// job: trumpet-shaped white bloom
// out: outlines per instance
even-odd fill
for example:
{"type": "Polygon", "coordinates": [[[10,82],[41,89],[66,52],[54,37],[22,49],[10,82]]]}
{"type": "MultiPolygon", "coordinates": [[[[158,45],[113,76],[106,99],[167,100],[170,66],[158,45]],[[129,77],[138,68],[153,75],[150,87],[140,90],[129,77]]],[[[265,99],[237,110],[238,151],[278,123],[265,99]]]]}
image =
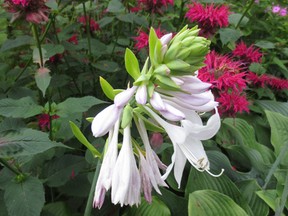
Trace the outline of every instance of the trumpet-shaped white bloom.
{"type": "Polygon", "coordinates": [[[138,205],[141,201],[140,197],[141,193],[141,181],[139,171],[137,167],[135,159],[132,148],[130,129],[130,125],[124,128],[123,140],[123,144],[117,159],[114,169],[113,177],[112,178],[112,182],[111,199],[114,204],[120,203],[121,206],[125,205],[129,205],[131,206],[135,204],[138,205]]]}
{"type": "Polygon", "coordinates": [[[114,103],[117,107],[122,108],[126,105],[134,94],[137,88],[138,87],[134,86],[132,87],[127,89],[123,91],[116,95],[114,99],[114,103]]]}
{"type": "Polygon", "coordinates": [[[121,114],[122,110],[115,106],[115,104],[109,106],[96,115],[92,122],[91,129],[94,137],[99,137],[104,135],[109,132],[116,122],[119,118],[121,114]]]}
{"type": "MultiPolygon", "coordinates": [[[[165,121],[149,108],[145,106],[145,108],[160,125],[164,128],[171,140],[174,148],[174,152],[171,158],[171,163],[168,167],[163,179],[167,178],[174,165],[174,175],[179,187],[181,182],[182,176],[186,161],[186,158],[198,171],[206,171],[212,175],[215,176],[209,172],[209,162],[206,153],[200,140],[194,138],[186,128],[174,125],[169,123],[165,121]]],[[[205,131],[204,134],[200,134],[205,137],[205,131]]],[[[211,136],[210,132],[207,136],[211,136]]],[[[222,174],[223,170],[222,171],[220,174],[222,174]]]]}
{"type": "Polygon", "coordinates": [[[166,169],[166,166],[162,163],[158,157],[152,149],[149,143],[149,139],[147,133],[144,123],[140,118],[139,120],[139,127],[138,129],[146,151],[146,155],[145,159],[144,157],[140,151],[139,150],[140,160],[140,172],[145,199],[149,202],[151,202],[152,196],[151,197],[152,186],[160,195],[161,193],[158,186],[158,185],[163,186],[167,186],[165,182],[161,177],[161,172],[160,174],[159,168],[164,169],[166,169]]]}
{"type": "Polygon", "coordinates": [[[136,100],[138,104],[142,104],[142,105],[146,104],[147,100],[147,89],[146,85],[143,85],[139,86],[136,92],[135,97],[136,100]]]}
{"type": "Polygon", "coordinates": [[[118,142],[119,124],[119,120],[117,120],[113,130],[110,131],[109,134],[107,151],[104,157],[101,168],[99,174],[95,189],[93,205],[95,206],[93,207],[97,207],[100,209],[103,204],[105,196],[105,192],[109,190],[111,186],[112,178],[114,167],[116,163],[118,151],[117,148],[118,142]]]}

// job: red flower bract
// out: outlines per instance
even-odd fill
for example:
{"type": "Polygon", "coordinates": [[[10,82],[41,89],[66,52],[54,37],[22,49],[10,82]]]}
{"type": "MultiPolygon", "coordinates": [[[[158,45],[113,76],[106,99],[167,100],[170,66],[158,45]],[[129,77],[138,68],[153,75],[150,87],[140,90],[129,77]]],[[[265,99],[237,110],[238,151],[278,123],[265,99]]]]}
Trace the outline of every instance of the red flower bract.
{"type": "Polygon", "coordinates": [[[223,5],[219,6],[218,7],[213,4],[208,4],[204,7],[202,4],[194,2],[194,4],[189,6],[189,9],[185,16],[191,22],[196,22],[198,23],[200,28],[201,28],[200,34],[207,37],[214,34],[219,27],[227,27],[229,24],[228,17],[230,13],[229,10],[228,6],[223,5]]]}
{"type": "Polygon", "coordinates": [[[284,90],[288,89],[288,80],[286,79],[281,79],[277,77],[270,75],[264,74],[259,76],[256,74],[252,72],[249,72],[246,76],[248,81],[255,86],[258,86],[256,85],[263,87],[268,86],[274,89],[279,90],[284,90]]]}
{"type": "MultiPolygon", "coordinates": [[[[142,31],[140,31],[139,36],[133,38],[136,42],[136,44],[134,45],[137,50],[139,51],[144,48],[147,47],[148,47],[149,36],[146,32],[142,31]]],[[[161,38],[164,34],[165,33],[161,32],[160,28],[156,28],[158,29],[155,29],[156,35],[157,33],[158,38],[161,38]]]]}
{"type": "MultiPolygon", "coordinates": [[[[38,124],[41,129],[41,130],[45,131],[47,129],[51,130],[50,129],[50,115],[45,113],[44,113],[38,116],[38,124]]],[[[60,117],[58,115],[54,115],[52,116],[51,117],[51,119],[56,119],[60,117]]]]}
{"type": "Polygon", "coordinates": [[[262,53],[259,52],[260,49],[259,48],[257,49],[252,45],[248,47],[247,46],[242,40],[236,47],[233,52],[233,55],[240,58],[244,63],[249,64],[253,62],[258,63],[260,63],[262,59],[262,53]]]}
{"type": "Polygon", "coordinates": [[[46,1],[47,0],[5,0],[3,5],[6,10],[11,13],[13,13],[13,16],[12,21],[19,19],[22,17],[25,17],[26,21],[38,24],[43,22],[47,22],[48,20],[48,16],[50,12],[50,9],[45,5],[46,1]]]}
{"type": "Polygon", "coordinates": [[[151,13],[157,13],[161,14],[162,12],[161,8],[164,6],[165,7],[167,7],[170,3],[170,5],[174,5],[174,0],[138,0],[138,5],[142,7],[145,10],[149,11],[151,13]]]}

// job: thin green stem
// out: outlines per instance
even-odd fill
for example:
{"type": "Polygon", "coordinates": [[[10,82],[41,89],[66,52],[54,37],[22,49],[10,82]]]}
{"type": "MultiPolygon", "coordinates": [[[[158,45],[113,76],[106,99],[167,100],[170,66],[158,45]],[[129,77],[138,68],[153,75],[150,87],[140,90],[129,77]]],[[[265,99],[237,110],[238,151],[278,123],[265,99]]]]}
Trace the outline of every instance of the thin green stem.
{"type": "Polygon", "coordinates": [[[19,175],[23,175],[21,172],[12,166],[4,159],[1,159],[0,157],[0,163],[1,163],[7,168],[18,176],[19,175]]]}
{"type": "Polygon", "coordinates": [[[84,216],[91,216],[91,214],[93,202],[94,193],[96,184],[100,170],[101,166],[101,161],[102,160],[98,159],[96,168],[92,184],[89,194],[89,195],[86,206],[84,214],[84,216]]]}
{"type": "Polygon", "coordinates": [[[43,60],[43,55],[41,46],[41,42],[38,31],[37,26],[38,25],[34,24],[32,26],[35,39],[36,39],[37,47],[39,51],[40,61],[40,67],[44,67],[43,60]]]}
{"type": "Polygon", "coordinates": [[[90,59],[91,56],[91,42],[90,27],[90,16],[87,15],[86,6],[85,7],[85,2],[82,3],[83,7],[83,10],[86,23],[86,31],[87,35],[88,49],[88,53],[90,59]]]}
{"type": "Polygon", "coordinates": [[[255,0],[251,0],[250,4],[249,4],[243,13],[236,26],[235,29],[239,29],[238,28],[240,25],[243,19],[250,9],[254,3],[255,0]]]}

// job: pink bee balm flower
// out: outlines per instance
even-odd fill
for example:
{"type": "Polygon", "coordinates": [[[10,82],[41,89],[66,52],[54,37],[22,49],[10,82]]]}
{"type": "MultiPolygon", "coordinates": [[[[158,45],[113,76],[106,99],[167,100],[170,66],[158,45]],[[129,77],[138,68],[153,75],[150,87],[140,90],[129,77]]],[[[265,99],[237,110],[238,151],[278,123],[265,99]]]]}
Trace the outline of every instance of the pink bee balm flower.
{"type": "MultiPolygon", "coordinates": [[[[92,18],[90,18],[90,31],[94,32],[95,31],[99,31],[100,29],[100,27],[98,23],[92,18]]],[[[82,16],[78,18],[78,22],[80,22],[86,29],[86,20],[85,16],[82,16]]]]}
{"type": "Polygon", "coordinates": [[[277,77],[270,75],[262,74],[264,75],[259,76],[256,74],[252,72],[249,72],[246,77],[250,82],[254,86],[259,86],[263,88],[263,87],[268,86],[274,89],[279,90],[287,90],[288,88],[288,80],[286,79],[281,79],[277,77]]]}
{"type": "MultiPolygon", "coordinates": [[[[147,47],[148,47],[149,40],[149,36],[146,32],[142,31],[140,31],[139,34],[139,36],[132,38],[136,41],[135,48],[139,51],[144,48],[147,47]]],[[[156,29],[155,30],[156,33],[159,39],[160,38],[164,35],[164,32],[161,31],[160,28],[158,28],[156,29]]]]}
{"type": "Polygon", "coordinates": [[[263,60],[262,59],[263,54],[260,52],[258,51],[261,49],[257,48],[253,48],[255,47],[252,45],[248,47],[247,46],[242,40],[240,43],[236,45],[236,47],[233,52],[233,55],[240,58],[244,63],[249,64],[253,62],[259,63],[263,60]]]}
{"type": "Polygon", "coordinates": [[[191,22],[196,22],[198,23],[200,28],[201,28],[200,34],[204,36],[208,37],[216,32],[217,28],[227,27],[229,24],[228,17],[230,13],[229,10],[228,6],[224,5],[220,6],[214,6],[214,4],[208,4],[204,7],[202,4],[194,2],[194,4],[189,6],[189,9],[185,16],[191,22]]]}
{"type": "Polygon", "coordinates": [[[6,10],[11,13],[13,13],[12,22],[17,19],[23,17],[27,20],[26,21],[38,24],[43,22],[47,22],[48,20],[48,16],[50,12],[50,9],[45,5],[46,1],[47,0],[41,0],[35,1],[37,0],[5,0],[3,5],[6,10]]]}

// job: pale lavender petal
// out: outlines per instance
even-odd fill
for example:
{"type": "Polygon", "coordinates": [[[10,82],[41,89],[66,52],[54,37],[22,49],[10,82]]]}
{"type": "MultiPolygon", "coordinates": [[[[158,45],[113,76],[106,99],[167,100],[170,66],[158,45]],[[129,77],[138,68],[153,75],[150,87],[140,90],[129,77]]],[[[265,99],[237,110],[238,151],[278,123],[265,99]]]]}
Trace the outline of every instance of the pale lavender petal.
{"type": "Polygon", "coordinates": [[[147,89],[146,85],[142,85],[140,86],[139,86],[136,92],[135,98],[138,104],[142,104],[142,105],[146,104],[147,100],[147,89]]]}
{"type": "Polygon", "coordinates": [[[168,34],[163,35],[160,39],[162,45],[167,45],[170,41],[172,38],[173,34],[172,33],[168,33],[168,34]]]}
{"type": "Polygon", "coordinates": [[[118,107],[123,108],[129,101],[134,94],[137,88],[138,87],[134,86],[132,87],[127,89],[116,95],[114,99],[114,104],[118,107]]]}
{"type": "Polygon", "coordinates": [[[164,104],[162,99],[159,93],[156,92],[155,91],[150,99],[150,103],[153,107],[155,109],[159,111],[161,110],[165,110],[166,109],[165,104],[164,104]]]}
{"type": "Polygon", "coordinates": [[[179,110],[169,104],[165,104],[165,108],[166,108],[165,110],[161,110],[158,112],[160,112],[162,116],[171,121],[177,121],[181,120],[185,118],[185,114],[179,110]]]}

